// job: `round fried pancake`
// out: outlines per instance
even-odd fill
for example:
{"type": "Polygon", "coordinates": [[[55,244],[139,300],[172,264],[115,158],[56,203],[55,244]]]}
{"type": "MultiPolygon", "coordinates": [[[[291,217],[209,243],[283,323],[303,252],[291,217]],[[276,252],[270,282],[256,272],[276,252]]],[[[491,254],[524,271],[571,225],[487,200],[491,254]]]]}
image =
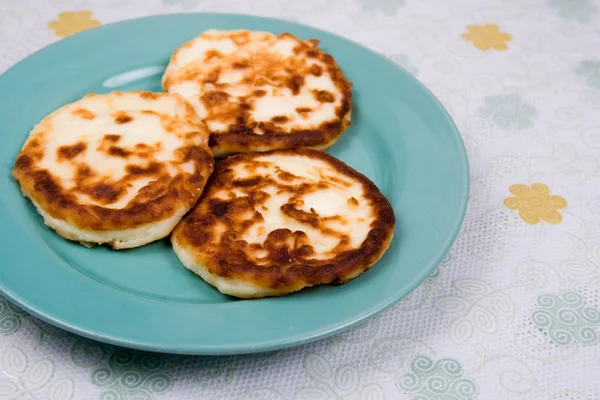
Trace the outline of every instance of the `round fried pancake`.
{"type": "Polygon", "coordinates": [[[163,77],[163,87],[165,91],[182,94],[194,107],[211,132],[210,145],[215,156],[223,156],[231,153],[305,147],[323,150],[332,145],[350,124],[351,108],[351,86],[332,57],[318,48],[318,40],[302,41],[287,32],[277,36],[266,32],[209,30],[185,44],[173,54],[163,77]]]}
{"type": "Polygon", "coordinates": [[[392,238],[395,221],[394,213],[388,201],[371,181],[339,160],[322,152],[306,149],[298,149],[235,155],[216,163],[215,171],[197,205],[174,230],[171,238],[175,252],[183,264],[223,293],[242,298],[254,298],[283,295],[314,285],[344,283],[360,275],[374,264],[387,249],[392,238]]]}
{"type": "Polygon", "coordinates": [[[208,144],[208,132],[190,105],[180,95],[143,92],[114,92],[106,95],[89,95],[50,114],[34,127],[17,158],[13,175],[19,182],[25,196],[30,198],[47,224],[65,238],[86,244],[105,243],[117,249],[136,247],[167,236],[184,215],[195,203],[213,169],[213,160],[208,144]]]}

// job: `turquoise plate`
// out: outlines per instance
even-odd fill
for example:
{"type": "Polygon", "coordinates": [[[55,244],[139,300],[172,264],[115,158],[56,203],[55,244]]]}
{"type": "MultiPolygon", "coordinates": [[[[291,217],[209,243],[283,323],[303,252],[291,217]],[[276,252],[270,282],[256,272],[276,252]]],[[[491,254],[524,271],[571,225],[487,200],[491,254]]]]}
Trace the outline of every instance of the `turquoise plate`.
{"type": "Polygon", "coordinates": [[[450,247],[462,223],[467,204],[469,180],[467,157],[458,131],[441,105],[416,79],[380,55],[346,39],[316,29],[284,21],[240,15],[212,14],[189,14],[148,17],[104,26],[69,37],[32,55],[0,76],[2,133],[0,137],[0,247],[0,291],[16,304],[45,321],[89,338],[128,347],[163,352],[195,354],[230,354],[266,351],[306,343],[349,328],[385,309],[415,288],[434,269],[450,247]],[[353,125],[329,152],[372,179],[392,203],[398,220],[394,239],[388,252],[371,270],[345,285],[313,288],[286,297],[241,301],[223,295],[182,266],[165,240],[132,250],[116,252],[104,247],[87,248],[62,239],[47,227],[30,202],[22,196],[18,184],[10,175],[15,158],[33,125],[51,111],[88,93],[138,89],[160,91],[160,77],[174,49],[208,28],[267,30],[275,33],[290,32],[301,38],[317,38],[323,49],[334,56],[353,85],[353,125]]]}

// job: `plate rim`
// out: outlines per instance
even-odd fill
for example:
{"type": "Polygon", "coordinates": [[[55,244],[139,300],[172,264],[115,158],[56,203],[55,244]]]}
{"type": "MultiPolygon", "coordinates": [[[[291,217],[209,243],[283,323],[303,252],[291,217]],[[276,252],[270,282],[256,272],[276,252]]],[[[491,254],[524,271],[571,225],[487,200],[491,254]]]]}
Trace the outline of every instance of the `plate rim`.
{"type": "Polygon", "coordinates": [[[158,19],[166,17],[172,18],[198,16],[225,18],[248,18],[267,22],[284,23],[328,35],[357,47],[378,57],[398,70],[404,78],[409,80],[428,96],[458,143],[460,166],[464,173],[460,179],[463,189],[460,198],[460,208],[452,222],[452,229],[446,238],[439,254],[431,264],[424,266],[413,280],[406,283],[402,289],[375,304],[364,308],[360,313],[354,314],[352,320],[342,323],[331,323],[313,332],[299,334],[257,342],[218,346],[197,344],[194,348],[172,346],[165,348],[159,344],[127,339],[112,335],[91,331],[75,323],[63,320],[31,305],[27,301],[8,288],[0,280],[0,294],[30,314],[57,327],[78,335],[105,343],[138,350],[177,354],[204,355],[226,355],[256,353],[276,350],[297,346],[325,338],[358,325],[363,322],[376,316],[417,288],[439,264],[457,238],[467,212],[470,187],[470,169],[464,140],[451,116],[437,97],[418,79],[404,68],[380,53],[358,42],[333,32],[310,25],[284,19],[249,14],[220,12],[195,12],[191,13],[166,13],[126,19],[102,25],[55,41],[30,54],[1,73],[0,80],[31,57],[43,53],[57,44],[73,40],[78,40],[92,33],[135,21],[158,19]]]}

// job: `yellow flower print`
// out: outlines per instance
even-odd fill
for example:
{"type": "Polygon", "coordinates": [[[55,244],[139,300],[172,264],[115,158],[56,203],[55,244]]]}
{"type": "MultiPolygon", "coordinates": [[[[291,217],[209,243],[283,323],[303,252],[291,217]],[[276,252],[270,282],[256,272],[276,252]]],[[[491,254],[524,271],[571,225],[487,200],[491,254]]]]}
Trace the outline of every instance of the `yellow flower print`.
{"type": "Polygon", "coordinates": [[[91,11],[81,11],[77,12],[63,12],[58,15],[57,20],[51,21],[47,26],[55,31],[55,34],[60,37],[64,37],[95,27],[100,26],[101,22],[92,18],[92,14],[91,11]]]}
{"type": "Polygon", "coordinates": [[[462,38],[467,41],[471,41],[475,47],[481,50],[487,50],[491,49],[500,50],[507,50],[508,48],[506,42],[512,40],[512,36],[508,33],[500,32],[498,25],[494,24],[488,24],[484,25],[471,25],[467,26],[468,32],[463,34],[462,38]]]}
{"type": "Polygon", "coordinates": [[[515,197],[506,198],[504,201],[505,206],[513,210],[519,210],[519,215],[523,221],[529,224],[536,224],[542,221],[552,224],[557,224],[562,221],[562,217],[558,210],[567,207],[567,202],[562,196],[550,196],[550,189],[545,184],[539,183],[535,183],[530,187],[525,185],[519,184],[512,185],[509,190],[515,197]]]}

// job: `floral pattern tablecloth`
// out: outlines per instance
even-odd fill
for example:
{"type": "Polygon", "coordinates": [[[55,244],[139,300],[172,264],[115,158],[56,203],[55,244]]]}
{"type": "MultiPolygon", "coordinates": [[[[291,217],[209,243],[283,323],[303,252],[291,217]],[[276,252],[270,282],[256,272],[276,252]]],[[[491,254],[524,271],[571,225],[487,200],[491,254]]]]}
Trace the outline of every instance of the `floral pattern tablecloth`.
{"type": "MultiPolygon", "coordinates": [[[[447,107],[462,133],[470,160],[472,185],[467,216],[457,240],[437,270],[408,297],[360,327],[315,343],[266,354],[225,357],[191,357],[144,353],[93,342],[45,324],[0,298],[0,399],[245,399],[249,400],[336,399],[600,399],[600,2],[591,0],[153,0],[0,0],[0,72],[29,54],[65,36],[114,21],[161,13],[207,11],[246,13],[295,20],[346,36],[378,51],[417,76],[447,107]]],[[[2,93],[5,102],[11,94],[2,93]]]]}

